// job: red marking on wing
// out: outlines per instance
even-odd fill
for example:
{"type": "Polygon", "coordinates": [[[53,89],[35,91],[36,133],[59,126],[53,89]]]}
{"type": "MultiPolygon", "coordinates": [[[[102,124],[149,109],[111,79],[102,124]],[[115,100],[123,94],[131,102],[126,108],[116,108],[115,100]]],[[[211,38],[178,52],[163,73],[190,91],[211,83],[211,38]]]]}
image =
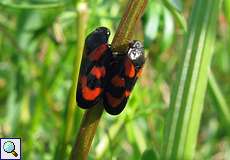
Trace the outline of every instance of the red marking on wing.
{"type": "Polygon", "coordinates": [[[97,48],[91,53],[90,53],[88,57],[90,61],[98,61],[107,49],[108,49],[108,45],[107,44],[103,44],[101,45],[97,48]]]}
{"type": "Polygon", "coordinates": [[[130,91],[126,90],[124,94],[126,96],[124,97],[129,97],[131,93],[130,91]]]}
{"type": "Polygon", "coordinates": [[[132,62],[128,59],[126,59],[125,62],[125,75],[130,78],[133,78],[135,75],[135,68],[132,62]]]}
{"type": "Polygon", "coordinates": [[[101,79],[100,78],[105,76],[105,71],[106,73],[105,68],[106,67],[98,67],[94,66],[91,71],[90,73],[96,77],[97,79],[101,79]]]}
{"type": "Polygon", "coordinates": [[[81,79],[82,95],[85,100],[92,101],[96,99],[100,94],[102,90],[101,88],[97,87],[93,89],[90,89],[87,85],[87,80],[86,76],[82,76],[81,79]]]}
{"type": "Polygon", "coordinates": [[[121,98],[116,98],[114,97],[109,93],[107,91],[106,96],[109,104],[114,108],[118,107],[121,102],[123,101],[123,97],[121,98]]]}
{"type": "Polygon", "coordinates": [[[141,75],[142,73],[142,68],[138,71],[137,75],[138,79],[141,75]]]}
{"type": "Polygon", "coordinates": [[[124,78],[121,78],[121,77],[117,75],[113,77],[112,81],[111,81],[114,86],[119,87],[124,87],[125,86],[125,82],[124,78]]]}

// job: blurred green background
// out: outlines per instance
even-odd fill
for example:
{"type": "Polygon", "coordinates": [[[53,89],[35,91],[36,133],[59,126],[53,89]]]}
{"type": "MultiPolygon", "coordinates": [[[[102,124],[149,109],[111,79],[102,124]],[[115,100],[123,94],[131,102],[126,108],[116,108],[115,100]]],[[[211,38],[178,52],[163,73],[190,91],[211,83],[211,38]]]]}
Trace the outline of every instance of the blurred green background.
{"type": "MultiPolygon", "coordinates": [[[[0,137],[21,137],[23,144],[23,159],[38,160],[67,159],[72,147],[84,111],[75,107],[73,118],[73,124],[70,136],[63,143],[63,137],[68,121],[67,109],[69,105],[70,90],[72,83],[72,74],[74,70],[75,57],[79,54],[78,47],[79,42],[85,40],[80,38],[79,33],[87,34],[99,26],[105,26],[111,29],[112,34],[110,43],[114,35],[128,0],[90,0],[86,1],[66,0],[0,0],[0,137]],[[63,150],[59,147],[63,144],[67,147],[63,154],[65,158],[60,158],[63,150]],[[85,31],[83,26],[87,26],[85,31]]],[[[164,119],[168,109],[173,82],[176,78],[177,61],[181,56],[181,51],[183,44],[183,37],[185,29],[172,12],[161,0],[150,0],[144,15],[141,21],[136,28],[135,38],[143,41],[148,59],[142,77],[138,82],[132,94],[126,109],[118,116],[111,116],[104,112],[100,123],[90,152],[89,159],[139,159],[148,160],[158,156],[163,138],[164,119]]],[[[195,159],[205,159],[226,160],[230,158],[229,126],[225,126],[215,107],[216,103],[210,90],[208,89],[199,133],[195,159]]],[[[211,68],[226,102],[230,105],[230,31],[229,27],[230,19],[230,3],[226,0],[222,8],[218,21],[217,39],[215,45],[214,55],[211,68]]],[[[187,20],[193,4],[193,0],[173,0],[172,5],[181,12],[181,16],[187,20]]]]}

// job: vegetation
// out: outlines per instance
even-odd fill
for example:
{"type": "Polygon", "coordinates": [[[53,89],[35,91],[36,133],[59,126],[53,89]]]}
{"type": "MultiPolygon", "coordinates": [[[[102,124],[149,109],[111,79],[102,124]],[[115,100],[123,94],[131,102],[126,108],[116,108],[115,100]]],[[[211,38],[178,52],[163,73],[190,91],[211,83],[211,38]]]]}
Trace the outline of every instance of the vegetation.
{"type": "MultiPolygon", "coordinates": [[[[126,26],[131,25],[134,29],[132,39],[138,39],[144,42],[147,59],[143,74],[135,87],[128,104],[123,112],[117,116],[110,116],[99,106],[85,117],[93,118],[99,115],[100,123],[93,129],[97,132],[90,130],[86,136],[93,135],[94,139],[88,155],[81,149],[77,151],[90,159],[130,159],[134,160],[165,159],[228,159],[230,155],[229,131],[230,119],[230,56],[229,52],[230,34],[230,2],[226,0],[187,1],[177,0],[149,0],[143,16],[140,21],[129,21],[126,26]]],[[[111,29],[112,34],[110,41],[116,50],[123,41],[130,39],[131,30],[118,26],[127,7],[128,0],[109,1],[105,0],[20,0],[0,0],[0,137],[21,137],[23,144],[23,159],[43,160],[60,159],[69,159],[77,137],[84,111],[76,106],[75,97],[80,62],[85,38],[87,34],[99,26],[105,26],[111,29]],[[122,36],[119,37],[120,28],[123,32],[125,40],[121,41],[122,36]],[[116,32],[118,35],[113,39],[116,32]]],[[[132,16],[138,9],[134,8],[129,12],[132,16]]]]}

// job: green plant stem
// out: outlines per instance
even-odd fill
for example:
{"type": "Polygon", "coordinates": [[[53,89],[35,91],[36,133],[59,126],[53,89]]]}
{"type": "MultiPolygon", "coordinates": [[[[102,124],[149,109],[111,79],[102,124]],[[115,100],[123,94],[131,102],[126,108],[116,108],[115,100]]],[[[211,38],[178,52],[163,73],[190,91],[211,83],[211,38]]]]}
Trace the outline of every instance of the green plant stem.
{"type": "Polygon", "coordinates": [[[91,144],[95,134],[98,125],[103,112],[103,105],[101,104],[102,105],[97,105],[93,107],[93,108],[86,111],[82,120],[82,122],[78,134],[75,145],[72,151],[71,158],[71,160],[85,160],[87,159],[91,144]]]}
{"type": "Polygon", "coordinates": [[[71,139],[72,136],[73,138],[73,125],[75,117],[76,97],[76,91],[78,80],[78,73],[79,73],[82,56],[84,46],[84,42],[87,25],[88,17],[88,12],[87,5],[85,2],[81,2],[78,4],[77,13],[77,25],[80,27],[77,27],[77,39],[76,52],[77,50],[76,56],[74,62],[74,66],[72,76],[72,85],[70,90],[70,94],[68,100],[67,108],[64,125],[63,133],[59,143],[58,144],[58,150],[57,148],[55,159],[60,159],[60,160],[64,159],[64,158],[66,154],[66,148],[69,143],[70,143],[71,139]]]}
{"type": "Polygon", "coordinates": [[[162,1],[165,6],[171,13],[174,17],[176,21],[177,21],[179,25],[183,30],[185,33],[187,30],[187,26],[186,21],[184,17],[178,10],[179,9],[177,9],[171,4],[173,3],[169,1],[171,0],[162,0],[162,1]]]}
{"type": "Polygon", "coordinates": [[[120,135],[120,130],[124,127],[126,120],[123,118],[120,119],[110,127],[107,134],[105,134],[102,138],[101,136],[100,142],[96,147],[95,149],[96,153],[95,159],[98,160],[103,159],[104,154],[109,150],[106,149],[108,149],[110,144],[110,140],[112,140],[112,142],[119,133],[120,135]]]}
{"type": "Polygon", "coordinates": [[[226,126],[229,126],[230,124],[230,110],[221,91],[212,72],[209,73],[208,90],[210,95],[213,102],[214,102],[214,106],[216,110],[218,113],[219,118],[223,121],[226,126]]]}
{"type": "Polygon", "coordinates": [[[49,3],[33,4],[18,4],[7,2],[0,2],[0,7],[2,7],[12,9],[28,10],[32,10],[34,9],[38,10],[49,9],[60,9],[65,7],[69,2],[66,2],[62,1],[64,2],[49,3]]]}
{"type": "Polygon", "coordinates": [[[78,80],[78,76],[80,69],[81,60],[84,47],[84,40],[86,36],[85,33],[86,33],[88,17],[88,13],[87,4],[84,2],[80,3],[79,3],[78,7],[77,26],[78,24],[77,33],[78,38],[77,40],[76,51],[77,51],[75,60],[74,69],[72,77],[73,78],[72,83],[68,105],[67,118],[67,125],[66,123],[67,128],[65,137],[65,141],[68,142],[68,141],[72,135],[73,124],[74,120],[74,114],[76,103],[76,92],[78,80]]]}
{"type": "Polygon", "coordinates": [[[122,51],[126,49],[127,45],[132,38],[133,34],[134,31],[138,21],[144,12],[145,6],[146,8],[147,2],[149,0],[130,0],[127,6],[127,8],[123,16],[116,33],[112,42],[112,45],[113,51],[122,51]]]}
{"type": "Polygon", "coordinates": [[[184,159],[188,160],[193,159],[201,117],[203,108],[203,104],[208,81],[208,72],[212,58],[214,43],[215,45],[216,27],[217,19],[220,7],[221,0],[208,0],[204,1],[200,0],[196,0],[191,14],[188,32],[185,38],[183,53],[183,58],[180,62],[179,70],[175,86],[171,96],[170,107],[167,120],[166,122],[165,137],[163,141],[163,146],[161,154],[161,159],[165,160],[172,159],[184,159]]]}
{"type": "Polygon", "coordinates": [[[229,25],[230,23],[230,1],[228,0],[224,0],[224,6],[223,4],[224,7],[225,15],[227,19],[229,25]]]}
{"type": "MultiPolygon", "coordinates": [[[[98,104],[91,109],[86,111],[82,120],[80,129],[76,138],[76,141],[74,146],[72,150],[72,153],[70,159],[73,160],[83,160],[87,159],[88,155],[92,142],[94,135],[95,137],[96,130],[104,109],[103,108],[102,104],[98,104]]],[[[130,0],[127,7],[119,26],[112,43],[112,47],[113,47],[115,51],[120,46],[130,41],[132,37],[132,34],[134,29],[141,17],[147,4],[148,0],[130,0]]]]}

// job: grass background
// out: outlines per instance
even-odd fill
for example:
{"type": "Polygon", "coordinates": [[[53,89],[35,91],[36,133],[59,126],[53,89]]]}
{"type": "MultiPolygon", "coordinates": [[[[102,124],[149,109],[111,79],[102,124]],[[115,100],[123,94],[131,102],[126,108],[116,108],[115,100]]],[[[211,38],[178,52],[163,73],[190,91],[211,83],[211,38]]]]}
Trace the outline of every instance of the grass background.
{"type": "MultiPolygon", "coordinates": [[[[72,77],[79,54],[79,46],[84,40],[84,36],[99,26],[105,26],[111,29],[112,34],[110,42],[115,33],[121,17],[127,4],[127,0],[110,1],[106,0],[70,1],[52,0],[1,0],[0,5],[0,137],[21,137],[23,142],[23,158],[37,160],[61,159],[60,154],[66,159],[70,153],[84,111],[76,107],[74,103],[70,104],[72,77]],[[68,107],[74,106],[74,110],[68,114],[68,107]],[[65,129],[73,128],[66,134],[65,129]],[[63,153],[62,144],[67,152],[63,153]],[[62,140],[64,135],[67,135],[66,140],[62,140]],[[71,123],[66,119],[70,119],[71,123]]],[[[141,22],[136,27],[134,39],[138,39],[144,42],[146,53],[148,57],[143,75],[137,84],[126,108],[119,116],[111,116],[104,112],[100,123],[88,159],[152,159],[159,156],[160,151],[164,138],[165,117],[169,107],[170,97],[173,93],[172,87],[177,78],[178,64],[182,55],[183,42],[188,19],[195,1],[186,1],[175,0],[170,3],[165,0],[150,0],[141,22]]],[[[230,56],[229,52],[230,34],[229,24],[230,20],[230,3],[225,0],[218,17],[216,40],[214,47],[214,53],[211,68],[213,74],[206,93],[203,112],[196,147],[195,159],[226,159],[230,158],[229,127],[229,112],[221,109],[224,105],[229,111],[230,98],[230,56]]]]}

